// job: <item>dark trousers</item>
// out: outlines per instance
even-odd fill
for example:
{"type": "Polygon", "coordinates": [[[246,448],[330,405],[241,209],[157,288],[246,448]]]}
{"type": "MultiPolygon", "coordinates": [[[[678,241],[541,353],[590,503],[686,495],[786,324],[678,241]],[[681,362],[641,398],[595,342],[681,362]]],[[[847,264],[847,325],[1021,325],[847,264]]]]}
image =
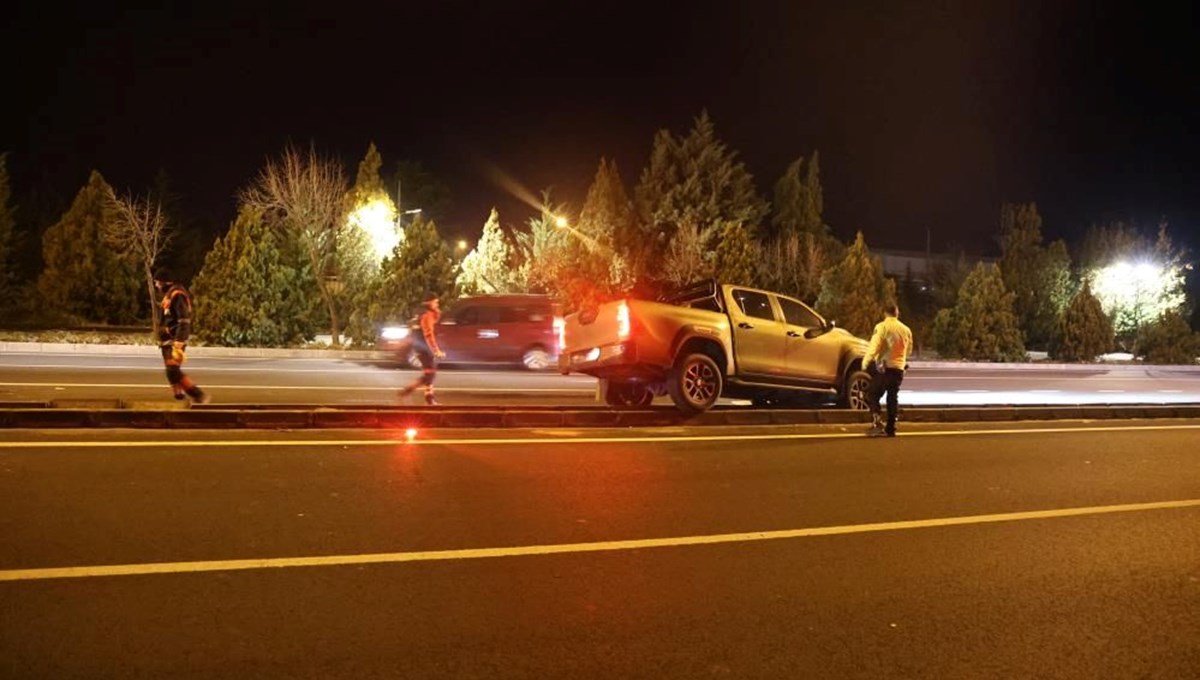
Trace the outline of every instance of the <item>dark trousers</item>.
{"type": "Polygon", "coordinates": [[[883,371],[873,371],[869,407],[872,414],[877,416],[880,412],[880,402],[885,392],[887,396],[887,412],[886,433],[894,435],[898,406],[898,393],[904,377],[904,371],[900,369],[888,368],[883,371]]]}
{"type": "Polygon", "coordinates": [[[200,390],[188,376],[183,373],[180,363],[173,358],[172,347],[169,343],[161,346],[161,350],[167,379],[177,397],[182,400],[183,393],[196,398],[201,394],[200,390]]]}

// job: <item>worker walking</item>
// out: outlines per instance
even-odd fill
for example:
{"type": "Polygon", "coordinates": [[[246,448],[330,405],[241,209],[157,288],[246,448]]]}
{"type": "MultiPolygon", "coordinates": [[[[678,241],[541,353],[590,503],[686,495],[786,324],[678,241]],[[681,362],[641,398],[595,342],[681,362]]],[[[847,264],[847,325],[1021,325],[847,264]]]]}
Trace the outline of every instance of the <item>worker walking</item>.
{"type": "Polygon", "coordinates": [[[196,385],[182,370],[181,366],[186,359],[186,348],[191,332],[192,303],[190,293],[168,270],[161,270],[155,275],[154,286],[163,296],[160,306],[159,340],[167,378],[173,390],[175,399],[182,400],[189,396],[195,403],[204,404],[210,402],[210,396],[196,385]]]}
{"type": "Polygon", "coordinates": [[[873,437],[895,437],[898,405],[898,393],[906,371],[913,343],[912,333],[908,326],[898,320],[899,310],[896,304],[892,303],[885,306],[885,319],[876,325],[862,364],[872,376],[871,391],[869,403],[873,423],[866,435],[873,437]],[[881,414],[880,402],[885,392],[887,397],[887,417],[885,422],[881,414]]]}
{"type": "Polygon", "coordinates": [[[425,311],[419,316],[419,333],[412,335],[412,348],[422,367],[422,374],[418,379],[400,391],[400,397],[404,399],[419,387],[423,386],[426,405],[438,405],[434,392],[434,382],[437,370],[437,360],[446,357],[438,345],[436,337],[436,326],[440,316],[440,306],[438,296],[431,294],[424,299],[425,311]]]}

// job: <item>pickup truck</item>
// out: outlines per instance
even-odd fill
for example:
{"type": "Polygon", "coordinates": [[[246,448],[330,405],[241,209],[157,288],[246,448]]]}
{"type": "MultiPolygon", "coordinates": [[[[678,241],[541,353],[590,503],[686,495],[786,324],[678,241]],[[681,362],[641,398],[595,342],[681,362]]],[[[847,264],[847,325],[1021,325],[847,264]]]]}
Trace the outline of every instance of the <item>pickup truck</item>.
{"type": "Polygon", "coordinates": [[[598,377],[603,401],[612,406],[645,406],[656,396],[668,393],[679,410],[695,413],[711,408],[721,396],[751,400],[756,406],[809,405],[836,399],[844,408],[866,409],[870,377],[861,364],[868,343],[835,325],[798,300],[767,291],[709,281],[683,288],[655,301],[627,299],[607,303],[566,316],[561,327],[559,366],[561,374],[581,373],[598,377]]]}

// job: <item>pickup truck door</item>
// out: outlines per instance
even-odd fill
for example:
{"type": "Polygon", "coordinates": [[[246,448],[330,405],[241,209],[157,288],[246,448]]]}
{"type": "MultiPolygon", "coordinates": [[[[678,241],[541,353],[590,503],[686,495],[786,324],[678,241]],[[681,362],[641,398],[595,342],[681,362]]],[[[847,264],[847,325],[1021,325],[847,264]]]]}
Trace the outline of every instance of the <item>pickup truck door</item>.
{"type": "Polygon", "coordinates": [[[769,294],[735,288],[728,291],[733,304],[728,305],[734,341],[733,348],[739,375],[745,377],[752,375],[774,378],[784,377],[786,370],[786,347],[787,339],[785,325],[777,319],[769,294]]]}
{"type": "Polygon", "coordinates": [[[786,327],[786,363],[789,377],[818,381],[831,385],[836,384],[842,344],[840,338],[835,334],[828,333],[822,319],[803,303],[783,296],[776,296],[786,327]]]}

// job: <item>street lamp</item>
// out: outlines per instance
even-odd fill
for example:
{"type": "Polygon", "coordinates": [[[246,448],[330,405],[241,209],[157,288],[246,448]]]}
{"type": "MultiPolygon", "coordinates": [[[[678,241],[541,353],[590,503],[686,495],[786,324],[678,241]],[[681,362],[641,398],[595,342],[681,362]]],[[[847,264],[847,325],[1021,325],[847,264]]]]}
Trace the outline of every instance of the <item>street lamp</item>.
{"type": "Polygon", "coordinates": [[[463,251],[467,250],[469,243],[465,240],[461,239],[457,241],[456,248],[459,251],[463,251]]]}
{"type": "Polygon", "coordinates": [[[557,228],[564,229],[569,227],[569,222],[565,217],[561,216],[557,216],[554,223],[557,228]]]}

